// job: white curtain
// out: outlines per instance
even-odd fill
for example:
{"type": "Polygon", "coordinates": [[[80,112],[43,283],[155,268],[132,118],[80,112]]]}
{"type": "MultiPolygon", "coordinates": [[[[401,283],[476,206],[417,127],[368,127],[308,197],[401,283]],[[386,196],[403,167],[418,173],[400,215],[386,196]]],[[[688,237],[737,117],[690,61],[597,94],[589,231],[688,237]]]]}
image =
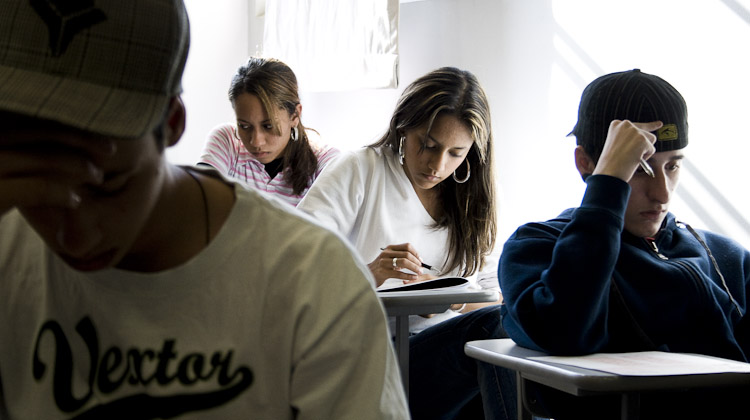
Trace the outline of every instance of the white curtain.
{"type": "Polygon", "coordinates": [[[265,22],[262,55],[282,60],[293,69],[298,78],[300,90],[306,92],[318,92],[397,87],[398,83],[398,22],[399,0],[265,0],[265,22]]]}

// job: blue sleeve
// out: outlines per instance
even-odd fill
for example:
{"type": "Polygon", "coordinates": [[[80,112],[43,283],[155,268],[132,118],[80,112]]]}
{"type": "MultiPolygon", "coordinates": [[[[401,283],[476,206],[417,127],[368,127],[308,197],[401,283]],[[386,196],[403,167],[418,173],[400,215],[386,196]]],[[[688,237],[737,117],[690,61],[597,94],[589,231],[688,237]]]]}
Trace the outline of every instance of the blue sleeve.
{"type": "Polygon", "coordinates": [[[618,178],[595,174],[587,179],[587,188],[581,206],[570,213],[569,220],[558,220],[524,225],[515,232],[504,245],[498,270],[504,298],[503,324],[510,337],[523,346],[557,354],[576,354],[597,352],[607,344],[607,317],[610,282],[620,250],[625,211],[630,193],[630,186],[618,178]]]}

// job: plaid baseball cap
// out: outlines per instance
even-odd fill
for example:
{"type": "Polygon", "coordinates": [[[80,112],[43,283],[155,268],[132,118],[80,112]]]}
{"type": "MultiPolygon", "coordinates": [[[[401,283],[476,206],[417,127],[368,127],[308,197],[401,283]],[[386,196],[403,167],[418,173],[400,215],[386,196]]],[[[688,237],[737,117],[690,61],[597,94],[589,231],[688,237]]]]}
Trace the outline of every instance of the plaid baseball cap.
{"type": "Polygon", "coordinates": [[[656,152],[676,150],[686,147],[688,143],[687,105],[681,94],[670,84],[660,77],[642,72],[638,68],[633,70],[608,74],[595,79],[583,91],[579,107],[578,120],[571,134],[575,135],[577,144],[582,146],[593,159],[598,160],[603,148],[611,120],[627,120],[634,122],[643,122],[662,121],[663,126],[655,132],[657,139],[655,144],[656,152]]]}
{"type": "Polygon", "coordinates": [[[189,45],[189,24],[183,0],[0,0],[0,110],[54,121],[93,133],[121,138],[139,138],[157,125],[165,115],[169,98],[181,92],[181,81],[189,45]]]}

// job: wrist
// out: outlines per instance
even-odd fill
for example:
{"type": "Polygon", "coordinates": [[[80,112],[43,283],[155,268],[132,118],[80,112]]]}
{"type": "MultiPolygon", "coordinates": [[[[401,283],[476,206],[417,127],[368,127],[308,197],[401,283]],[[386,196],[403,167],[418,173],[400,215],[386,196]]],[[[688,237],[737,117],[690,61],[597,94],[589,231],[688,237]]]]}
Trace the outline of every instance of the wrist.
{"type": "Polygon", "coordinates": [[[464,304],[455,304],[451,305],[450,309],[456,312],[460,312],[464,310],[466,306],[466,303],[462,303],[464,304]]]}

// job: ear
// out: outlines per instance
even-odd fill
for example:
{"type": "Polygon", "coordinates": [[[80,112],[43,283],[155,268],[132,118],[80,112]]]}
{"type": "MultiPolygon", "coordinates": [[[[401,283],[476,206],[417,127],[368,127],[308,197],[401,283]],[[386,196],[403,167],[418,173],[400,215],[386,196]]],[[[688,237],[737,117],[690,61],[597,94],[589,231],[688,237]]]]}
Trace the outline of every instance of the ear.
{"type": "Polygon", "coordinates": [[[590,175],[592,174],[596,166],[594,162],[581,145],[578,145],[575,149],[575,161],[577,169],[584,180],[590,175]]]}
{"type": "Polygon", "coordinates": [[[293,126],[295,126],[299,123],[300,117],[301,119],[302,106],[301,104],[297,104],[295,108],[295,113],[292,117],[293,126]]]}
{"type": "Polygon", "coordinates": [[[186,110],[183,102],[180,96],[175,96],[170,99],[169,108],[167,114],[165,128],[165,134],[166,146],[169,147],[174,146],[182,136],[185,130],[186,122],[186,110]]]}

